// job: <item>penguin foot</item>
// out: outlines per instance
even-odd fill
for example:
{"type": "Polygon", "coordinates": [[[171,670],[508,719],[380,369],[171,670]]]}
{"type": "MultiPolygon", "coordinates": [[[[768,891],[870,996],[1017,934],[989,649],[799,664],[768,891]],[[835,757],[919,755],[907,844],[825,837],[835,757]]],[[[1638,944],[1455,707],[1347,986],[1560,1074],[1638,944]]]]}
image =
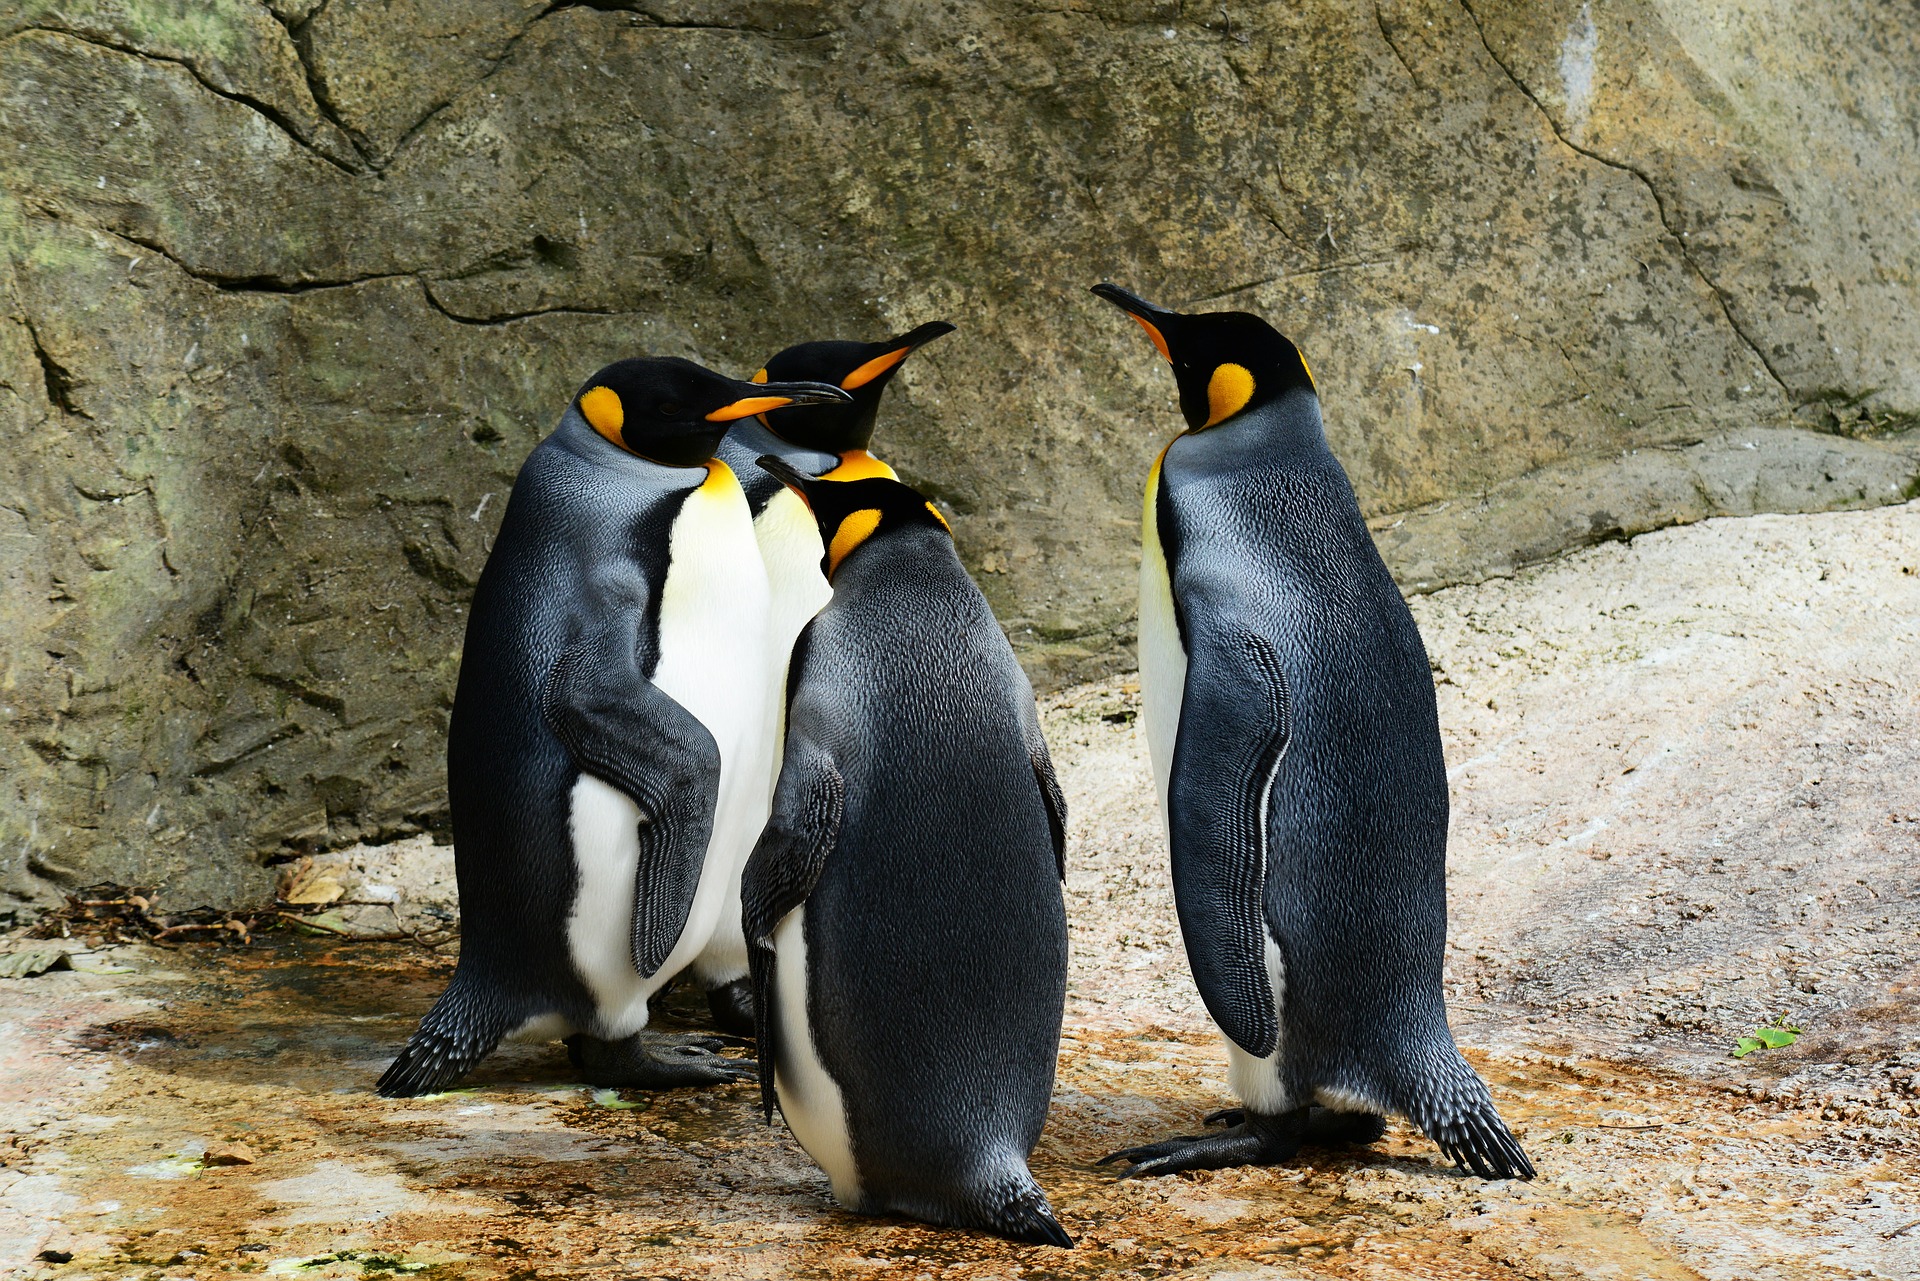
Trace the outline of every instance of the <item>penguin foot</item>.
{"type": "MultiPolygon", "coordinates": [[[[1328,1147],[1371,1144],[1384,1136],[1388,1119],[1376,1113],[1340,1111],[1313,1105],[1309,1110],[1306,1129],[1301,1139],[1302,1147],[1328,1147]]],[[[1207,1115],[1203,1120],[1206,1125],[1236,1126],[1244,1123],[1246,1116],[1245,1108],[1227,1108],[1207,1115]]]]}
{"type": "Polygon", "coordinates": [[[643,1031],[615,1042],[578,1034],[566,1039],[570,1060],[586,1082],[599,1087],[657,1089],[757,1080],[758,1066],[754,1061],[724,1057],[716,1052],[724,1043],[713,1037],[643,1031]]]}
{"type": "Polygon", "coordinates": [[[754,1000],[751,979],[744,977],[722,985],[710,988],[706,992],[707,1003],[716,1026],[722,1031],[737,1037],[754,1038],[756,1029],[754,1000]]]}
{"type": "Polygon", "coordinates": [[[1109,1154],[1098,1163],[1128,1162],[1119,1175],[1121,1179],[1194,1170],[1277,1164],[1296,1156],[1307,1134],[1309,1109],[1303,1108],[1275,1116],[1229,1108],[1228,1113],[1238,1112],[1241,1118],[1218,1135],[1182,1136],[1109,1154]]]}

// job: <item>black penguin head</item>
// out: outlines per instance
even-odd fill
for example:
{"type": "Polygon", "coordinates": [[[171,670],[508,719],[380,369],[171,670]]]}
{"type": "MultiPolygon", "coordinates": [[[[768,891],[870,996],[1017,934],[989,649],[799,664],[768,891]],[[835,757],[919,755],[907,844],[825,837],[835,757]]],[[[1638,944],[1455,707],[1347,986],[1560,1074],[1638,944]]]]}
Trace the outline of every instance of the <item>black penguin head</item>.
{"type": "Polygon", "coordinates": [[[950,535],[952,530],[943,516],[924,495],[898,480],[877,477],[840,481],[811,477],[797,470],[775,455],[759,457],[758,465],[776,477],[801,497],[816,519],[826,551],[821,567],[829,580],[849,555],[875,535],[903,527],[936,526],[950,535]]]}
{"type": "Polygon", "coordinates": [[[728,378],[683,358],[625,359],[606,366],[584,384],[573,401],[585,421],[605,440],[635,455],[670,466],[694,466],[709,460],[732,420],[789,406],[848,402],[850,395],[831,385],[809,382],[755,384],[728,378]]]}
{"type": "Polygon", "coordinates": [[[839,455],[869,446],[882,393],[893,374],[913,350],[955,329],[949,322],[933,321],[881,342],[821,341],[798,344],[777,353],[753,379],[802,380],[831,384],[851,394],[849,403],[806,407],[782,414],[765,425],[784,440],[801,447],[839,455]]]}
{"type": "Polygon", "coordinates": [[[1257,315],[1241,312],[1185,314],[1159,307],[1109,282],[1094,286],[1091,292],[1126,311],[1145,330],[1159,353],[1169,361],[1175,374],[1181,410],[1192,431],[1212,427],[1249,408],[1271,402],[1288,391],[1301,388],[1316,392],[1310,371],[1295,345],[1257,315]]]}

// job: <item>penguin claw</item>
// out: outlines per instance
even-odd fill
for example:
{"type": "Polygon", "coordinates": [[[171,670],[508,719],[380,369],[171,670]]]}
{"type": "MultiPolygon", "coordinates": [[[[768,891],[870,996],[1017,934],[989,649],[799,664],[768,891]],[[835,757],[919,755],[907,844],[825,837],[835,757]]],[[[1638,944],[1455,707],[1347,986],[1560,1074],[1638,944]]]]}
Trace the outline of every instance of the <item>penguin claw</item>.
{"type": "MultiPolygon", "coordinates": [[[[1177,1152],[1192,1144],[1202,1142],[1208,1136],[1177,1136],[1167,1140],[1115,1151],[1099,1159],[1096,1164],[1105,1165],[1124,1160],[1128,1163],[1130,1170],[1156,1158],[1177,1152]]],[[[1120,1177],[1128,1177],[1128,1172],[1123,1172],[1120,1177]]]]}

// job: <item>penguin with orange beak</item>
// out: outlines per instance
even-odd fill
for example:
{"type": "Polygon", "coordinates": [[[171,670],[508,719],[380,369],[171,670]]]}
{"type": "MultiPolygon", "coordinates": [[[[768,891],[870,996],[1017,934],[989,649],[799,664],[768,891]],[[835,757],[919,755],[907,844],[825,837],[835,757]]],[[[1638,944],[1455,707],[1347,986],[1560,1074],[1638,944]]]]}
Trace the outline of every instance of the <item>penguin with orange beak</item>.
{"type": "MultiPolygon", "coordinates": [[[[868,452],[883,393],[905,360],[920,347],[954,330],[953,324],[936,320],[878,342],[814,341],[792,346],[775,355],[752,377],[756,383],[805,381],[836,386],[849,396],[845,401],[810,404],[740,419],[730,428],[717,453],[741,479],[754,519],[754,533],[769,580],[770,661],[766,669],[768,712],[776,729],[768,738],[764,785],[769,799],[780,767],[780,719],[784,713],[788,658],[799,632],[832,595],[821,567],[823,548],[817,523],[800,498],[754,462],[761,456],[775,456],[805,476],[847,480],[871,477],[896,478],[892,468],[868,452]]],[[[693,966],[693,975],[703,983],[716,1024],[724,1031],[751,1036],[754,1022],[746,943],[734,909],[693,966]]]]}
{"type": "Polygon", "coordinates": [[[590,377],[521,468],[472,603],[449,732],[448,779],[463,927],[462,952],[453,979],[377,1086],[383,1096],[413,1096],[447,1089],[507,1037],[567,1040],[575,1064],[592,1084],[651,1088],[745,1079],[754,1067],[713,1053],[718,1042],[647,1032],[650,998],[704,950],[725,915],[737,918],[737,878],[767,813],[765,769],[768,588],[746,498],[731,468],[712,457],[730,423],[753,415],[852,399],[831,384],[736,381],[679,358],[620,360],[590,377]]]}
{"type": "Polygon", "coordinates": [[[1139,634],[1144,725],[1170,847],[1177,911],[1192,972],[1207,1009],[1227,1041],[1230,1084],[1244,1106],[1214,1115],[1225,1130],[1134,1147],[1106,1158],[1128,1162],[1123,1177],[1286,1161],[1305,1143],[1375,1140],[1390,1113],[1409,1118],[1455,1160],[1483,1178],[1533,1177],[1533,1168],[1449,1032],[1442,989],[1448,789],[1430,668],[1416,623],[1375,548],[1345,471],[1328,445],[1313,377],[1296,346],[1260,317],[1240,312],[1180,314],[1105,283],[1092,292],[1128,313],[1172,368],[1186,428],[1159,455],[1145,483],[1139,634]]]}

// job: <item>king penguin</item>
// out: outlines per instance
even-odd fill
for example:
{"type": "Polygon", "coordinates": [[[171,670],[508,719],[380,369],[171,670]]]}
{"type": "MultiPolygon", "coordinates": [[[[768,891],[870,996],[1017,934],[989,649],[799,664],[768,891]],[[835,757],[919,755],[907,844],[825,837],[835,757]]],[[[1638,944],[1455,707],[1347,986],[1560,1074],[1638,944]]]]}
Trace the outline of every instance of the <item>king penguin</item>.
{"type": "Polygon", "coordinates": [[[1446,1020],[1442,983],[1448,790],[1429,663],[1413,617],[1375,548],[1345,471],[1328,446],[1313,378],[1295,346],[1258,316],[1236,312],[1180,314],[1103,283],[1093,292],[1129,313],[1172,367],[1187,428],[1159,454],[1145,486],[1139,634],[1144,725],[1170,847],[1177,912],[1191,969],[1207,1009],[1227,1040],[1230,1085],[1245,1106],[1214,1115],[1226,1131],[1115,1152],[1128,1176],[1286,1161],[1306,1142],[1373,1141],[1389,1113],[1408,1117],[1452,1159],[1483,1178],[1533,1177],[1532,1165],[1497,1113],[1486,1085],[1460,1055],[1446,1020]]]}
{"type": "MultiPolygon", "coordinates": [[[[784,714],[788,655],[799,632],[832,594],[820,567],[823,549],[816,522],[797,495],[754,463],[760,456],[772,454],[807,475],[847,479],[871,476],[896,477],[892,468],[868,452],[882,395],[899,366],[919,347],[954,330],[954,325],[936,320],[880,342],[815,341],[792,346],[775,355],[752,377],[755,383],[808,381],[838,386],[852,398],[845,402],[799,406],[737,420],[730,428],[716,453],[741,479],[754,519],[754,532],[767,573],[771,595],[767,694],[771,732],[763,764],[765,788],[757,811],[747,817],[756,830],[763,823],[780,766],[781,719],[784,714]]],[[[731,909],[692,969],[705,988],[715,1023],[723,1030],[745,1037],[755,1029],[746,944],[739,928],[738,884],[733,886],[731,909]]]]}
{"type": "Polygon", "coordinates": [[[730,421],[792,405],[847,400],[847,392],[817,383],[755,385],[723,377],[686,360],[624,359],[594,374],[520,470],[471,607],[449,732],[448,781],[462,919],[462,950],[453,979],[377,1086],[383,1096],[410,1096],[446,1089],[505,1038],[566,1039],[576,1065],[593,1084],[659,1087],[744,1078],[751,1067],[712,1053],[718,1043],[646,1033],[650,997],[705,947],[725,908],[728,889],[759,831],[740,828],[741,798],[764,790],[764,781],[748,768],[768,733],[759,673],[765,666],[768,589],[744,494],[729,467],[711,457],[730,421]]]}
{"type": "Polygon", "coordinates": [[[745,927],[751,943],[764,1107],[779,1106],[796,1138],[828,1174],[835,1198],[848,1209],[1000,1234],[1020,1241],[1071,1246],[1026,1163],[1046,1120],[1063,1013],[1068,944],[1061,886],[1066,816],[1028,683],[989,607],[955,555],[944,519],[920,493],[892,479],[818,480],[770,456],[760,463],[805,497],[823,538],[833,597],[804,630],[793,654],[785,752],[771,816],[742,882],[745,927]]]}

